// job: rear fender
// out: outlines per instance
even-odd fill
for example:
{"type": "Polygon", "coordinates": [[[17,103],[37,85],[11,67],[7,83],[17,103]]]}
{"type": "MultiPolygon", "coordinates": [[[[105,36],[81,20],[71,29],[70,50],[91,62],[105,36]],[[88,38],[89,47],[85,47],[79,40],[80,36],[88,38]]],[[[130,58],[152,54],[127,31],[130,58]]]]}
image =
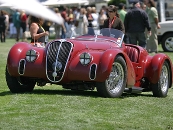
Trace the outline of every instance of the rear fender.
{"type": "Polygon", "coordinates": [[[147,70],[147,74],[150,82],[154,84],[156,84],[159,80],[159,79],[161,72],[162,66],[164,62],[164,61],[168,61],[169,67],[170,65],[170,69],[171,75],[170,73],[171,78],[171,82],[169,87],[173,86],[172,85],[173,80],[173,76],[172,72],[173,70],[171,61],[167,55],[163,54],[159,53],[161,54],[157,54],[154,56],[153,57],[151,60],[151,62],[149,66],[149,69],[147,70]]]}

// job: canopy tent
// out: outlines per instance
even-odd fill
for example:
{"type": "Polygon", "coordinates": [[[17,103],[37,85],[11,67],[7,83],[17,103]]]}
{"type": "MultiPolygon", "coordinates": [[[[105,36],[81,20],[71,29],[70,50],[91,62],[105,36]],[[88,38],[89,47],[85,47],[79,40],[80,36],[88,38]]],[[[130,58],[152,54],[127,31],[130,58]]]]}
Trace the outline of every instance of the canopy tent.
{"type": "Polygon", "coordinates": [[[9,5],[9,7],[13,7],[12,8],[21,10],[25,10],[26,13],[33,15],[37,17],[42,17],[40,18],[46,19],[59,24],[62,24],[63,20],[62,18],[57,16],[53,11],[48,8],[44,6],[39,2],[36,0],[31,0],[27,1],[23,0],[0,0],[0,3],[3,4],[9,5]]]}
{"type": "Polygon", "coordinates": [[[13,6],[11,4],[7,3],[2,3],[4,4],[0,4],[1,9],[2,8],[6,8],[5,7],[7,8],[11,8],[13,6]]]}
{"type": "Polygon", "coordinates": [[[48,0],[44,2],[40,2],[43,4],[41,5],[50,6],[54,6],[67,5],[88,5],[89,3],[89,1],[87,0],[48,0]]]}

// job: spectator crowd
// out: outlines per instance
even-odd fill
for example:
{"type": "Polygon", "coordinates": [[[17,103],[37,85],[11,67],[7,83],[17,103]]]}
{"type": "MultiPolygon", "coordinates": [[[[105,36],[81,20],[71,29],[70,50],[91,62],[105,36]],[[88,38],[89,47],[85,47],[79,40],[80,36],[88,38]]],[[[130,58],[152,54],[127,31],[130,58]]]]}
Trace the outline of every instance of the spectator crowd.
{"type": "MultiPolygon", "coordinates": [[[[43,28],[42,31],[47,33],[43,33],[49,36],[50,27],[53,26],[55,30],[55,38],[65,38],[70,37],[73,32],[77,35],[82,35],[87,33],[89,27],[93,27],[94,29],[111,28],[119,29],[125,33],[124,41],[125,43],[138,45],[144,48],[149,52],[153,52],[157,53],[158,49],[157,29],[160,28],[157,9],[156,9],[154,0],[145,0],[142,2],[136,0],[132,3],[133,7],[130,9],[126,10],[125,4],[121,3],[118,5],[102,6],[98,12],[95,7],[83,7],[79,8],[75,7],[63,7],[63,9],[57,8],[53,9],[56,14],[64,20],[63,24],[60,25],[47,20],[43,20],[42,24],[37,26],[39,28],[43,28]]],[[[30,15],[26,14],[24,10],[15,10],[13,14],[9,15],[5,10],[1,10],[0,15],[0,32],[1,42],[5,42],[6,36],[11,37],[15,37],[18,42],[21,37],[21,41],[27,41],[27,35],[26,31],[30,31],[30,27],[31,23],[30,19],[30,15]]],[[[37,33],[36,31],[34,32],[32,27],[32,32],[37,33]]]]}

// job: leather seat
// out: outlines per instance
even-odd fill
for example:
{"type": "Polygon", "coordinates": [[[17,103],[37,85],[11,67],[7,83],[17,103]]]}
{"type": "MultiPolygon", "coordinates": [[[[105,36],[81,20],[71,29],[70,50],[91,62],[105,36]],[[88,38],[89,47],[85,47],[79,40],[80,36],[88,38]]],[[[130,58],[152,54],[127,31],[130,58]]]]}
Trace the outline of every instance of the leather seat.
{"type": "Polygon", "coordinates": [[[138,62],[139,52],[137,48],[130,46],[126,46],[126,52],[132,62],[138,62]]]}

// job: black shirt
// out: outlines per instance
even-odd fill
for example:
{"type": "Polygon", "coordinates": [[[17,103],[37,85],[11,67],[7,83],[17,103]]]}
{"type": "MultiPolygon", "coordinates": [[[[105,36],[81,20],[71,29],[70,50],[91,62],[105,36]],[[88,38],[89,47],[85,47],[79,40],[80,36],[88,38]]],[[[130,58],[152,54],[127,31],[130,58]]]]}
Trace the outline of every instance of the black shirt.
{"type": "MultiPolygon", "coordinates": [[[[35,41],[36,42],[46,43],[45,42],[45,36],[40,37],[38,40],[35,41]]],[[[37,34],[43,33],[44,31],[42,27],[40,26],[42,25],[37,25],[39,26],[39,30],[38,28],[37,34]]],[[[34,42],[34,39],[31,39],[31,43],[35,43],[34,42]]]]}
{"type": "Polygon", "coordinates": [[[148,16],[146,12],[143,10],[139,8],[135,7],[132,9],[126,14],[124,22],[125,30],[126,32],[131,33],[145,32],[145,29],[146,27],[149,32],[151,29],[149,22],[148,16]]]}

